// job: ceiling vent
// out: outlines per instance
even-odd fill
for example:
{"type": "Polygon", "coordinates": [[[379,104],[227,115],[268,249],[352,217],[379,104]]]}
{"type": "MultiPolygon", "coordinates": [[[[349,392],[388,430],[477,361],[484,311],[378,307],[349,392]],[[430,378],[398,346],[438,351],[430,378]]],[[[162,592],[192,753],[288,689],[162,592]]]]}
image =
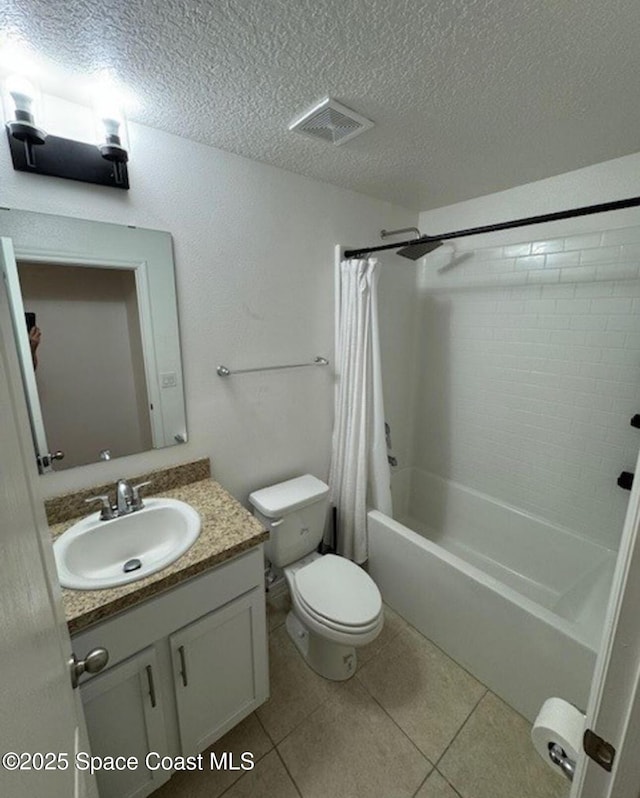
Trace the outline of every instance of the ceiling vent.
{"type": "Polygon", "coordinates": [[[337,145],[342,144],[374,126],[373,122],[358,114],[330,98],[326,98],[312,109],[296,120],[289,126],[289,130],[296,132],[337,145]]]}

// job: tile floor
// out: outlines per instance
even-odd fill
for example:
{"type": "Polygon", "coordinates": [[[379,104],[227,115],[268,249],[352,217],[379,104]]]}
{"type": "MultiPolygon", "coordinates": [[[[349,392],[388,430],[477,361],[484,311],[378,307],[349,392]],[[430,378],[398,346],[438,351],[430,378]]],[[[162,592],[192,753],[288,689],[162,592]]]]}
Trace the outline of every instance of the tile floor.
{"type": "Polygon", "coordinates": [[[284,622],[287,608],[283,600],[269,607],[271,699],[214,745],[215,751],[254,752],[255,768],[244,773],[211,771],[175,774],[152,798],[345,798],[567,798],[569,784],[541,761],[529,741],[529,723],[387,607],[385,625],[379,639],[360,650],[357,674],[344,684],[324,680],[308,668],[287,636],[284,622]]]}

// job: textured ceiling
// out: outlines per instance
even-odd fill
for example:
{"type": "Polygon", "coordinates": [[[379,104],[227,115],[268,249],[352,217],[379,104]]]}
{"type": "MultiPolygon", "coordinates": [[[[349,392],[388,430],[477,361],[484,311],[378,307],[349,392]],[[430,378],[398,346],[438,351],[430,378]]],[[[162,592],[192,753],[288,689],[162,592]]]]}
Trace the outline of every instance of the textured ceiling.
{"type": "Polygon", "coordinates": [[[109,67],[140,99],[135,121],[415,209],[428,209],[556,174],[640,150],[640,83],[637,72],[640,7],[638,0],[267,0],[116,0],[98,5],[94,0],[2,0],[4,28],[12,37],[25,40],[46,57],[82,74],[109,67]],[[327,94],[376,122],[376,127],[339,148],[288,132],[288,123],[327,94]]]}

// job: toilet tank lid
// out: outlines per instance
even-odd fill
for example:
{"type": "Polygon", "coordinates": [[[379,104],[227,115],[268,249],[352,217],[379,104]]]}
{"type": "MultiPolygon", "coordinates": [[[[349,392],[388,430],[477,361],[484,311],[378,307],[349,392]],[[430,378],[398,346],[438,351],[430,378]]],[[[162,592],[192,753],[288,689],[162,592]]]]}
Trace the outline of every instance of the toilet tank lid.
{"type": "Polygon", "coordinates": [[[329,493],[329,486],[312,475],[308,474],[250,493],[249,500],[252,505],[265,516],[269,518],[277,518],[288,512],[300,509],[324,498],[329,493]]]}

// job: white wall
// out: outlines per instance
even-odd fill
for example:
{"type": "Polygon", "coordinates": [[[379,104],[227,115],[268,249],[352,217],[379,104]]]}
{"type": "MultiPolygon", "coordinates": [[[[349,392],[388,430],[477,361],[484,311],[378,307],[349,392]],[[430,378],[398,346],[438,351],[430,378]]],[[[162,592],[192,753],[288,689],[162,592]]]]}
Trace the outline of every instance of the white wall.
{"type": "Polygon", "coordinates": [[[380,229],[416,224],[416,215],[410,211],[139,125],[131,125],[130,192],[13,172],[7,145],[0,147],[0,205],[171,231],[174,239],[178,299],[187,404],[188,444],[43,477],[45,496],[201,456],[211,456],[215,478],[242,500],[254,488],[307,471],[327,477],[333,409],[332,371],[318,368],[240,376],[223,380],[214,371],[219,363],[238,368],[311,360],[317,354],[333,357],[333,265],[335,244],[362,245],[377,241],[380,229]]]}
{"type": "MultiPolygon", "coordinates": [[[[419,276],[420,301],[417,370],[421,375],[416,398],[414,463],[571,528],[611,547],[617,546],[628,496],[614,484],[620,471],[633,469],[640,439],[640,433],[629,426],[629,417],[640,410],[640,228],[640,210],[634,209],[455,241],[457,256],[452,267],[438,271],[435,252],[423,262],[419,276]]],[[[640,195],[640,155],[634,155],[490,196],[425,213],[420,216],[420,228],[429,234],[640,195]]]]}

